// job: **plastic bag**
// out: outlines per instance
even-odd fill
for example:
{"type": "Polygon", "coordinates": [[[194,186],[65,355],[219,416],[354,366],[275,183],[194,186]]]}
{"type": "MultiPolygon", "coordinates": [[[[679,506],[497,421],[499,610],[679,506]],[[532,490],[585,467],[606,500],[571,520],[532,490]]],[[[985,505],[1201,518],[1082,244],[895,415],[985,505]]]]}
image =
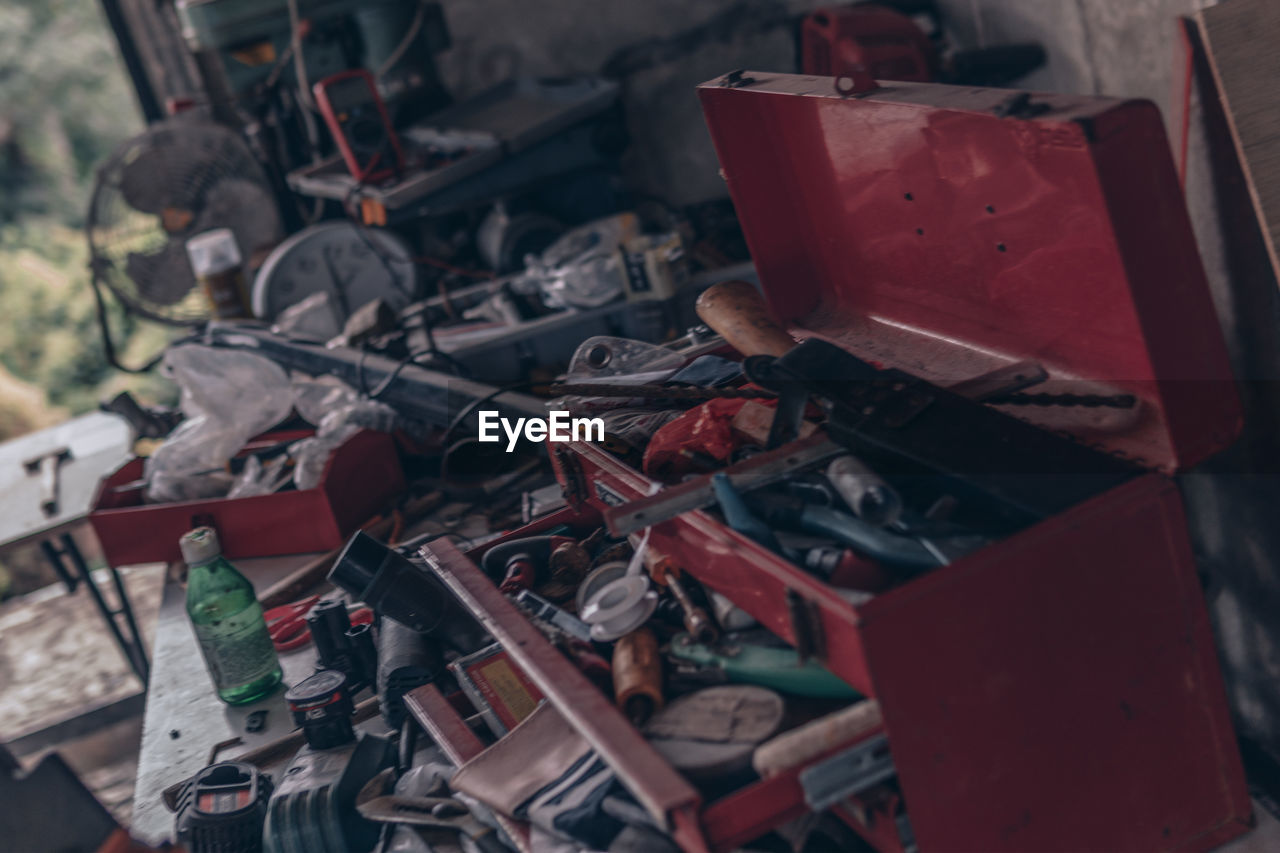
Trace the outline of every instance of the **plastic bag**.
{"type": "Polygon", "coordinates": [[[329,340],[341,333],[342,327],[334,307],[332,298],[328,292],[320,292],[311,295],[287,308],[278,315],[271,331],[289,337],[323,342],[329,340]]]}
{"type": "Polygon", "coordinates": [[[360,396],[354,388],[341,380],[327,375],[313,377],[302,373],[294,373],[292,380],[292,391],[294,407],[301,418],[317,428],[328,414],[351,406],[360,400],[360,396]]]}
{"type": "Polygon", "coordinates": [[[148,500],[155,502],[189,500],[223,496],[232,485],[231,477],[222,470],[227,460],[237,453],[251,437],[265,431],[288,417],[294,405],[289,377],[282,368],[266,358],[242,351],[195,345],[172,347],[164,356],[165,369],[181,388],[181,407],[186,419],[144,463],[148,500]]]}
{"type": "Polygon", "coordinates": [[[330,454],[362,428],[391,433],[401,423],[397,412],[386,404],[362,397],[350,386],[334,378],[325,376],[318,377],[298,376],[294,382],[294,402],[299,415],[317,427],[316,435],[296,442],[290,449],[290,455],[295,461],[293,479],[298,490],[318,487],[330,454]]]}
{"type": "Polygon", "coordinates": [[[640,234],[639,220],[633,213],[624,213],[591,222],[570,230],[538,256],[526,256],[526,272],[513,282],[513,288],[523,292],[541,291],[549,307],[595,308],[617,299],[625,292],[626,278],[617,246],[640,234]]]}

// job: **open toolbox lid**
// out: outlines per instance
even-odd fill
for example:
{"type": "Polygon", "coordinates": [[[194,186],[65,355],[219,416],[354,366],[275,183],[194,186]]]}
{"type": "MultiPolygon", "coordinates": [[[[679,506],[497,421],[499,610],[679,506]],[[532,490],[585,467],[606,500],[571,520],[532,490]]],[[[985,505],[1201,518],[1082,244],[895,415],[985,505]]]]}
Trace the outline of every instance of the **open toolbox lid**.
{"type": "Polygon", "coordinates": [[[1050,377],[1028,393],[1135,394],[1136,407],[1000,406],[1005,411],[1049,429],[1065,430],[1084,442],[1166,472],[1187,468],[1231,444],[1243,421],[1235,384],[1158,109],[1148,101],[893,82],[860,93],[837,92],[835,79],[749,71],[701,85],[698,95],[768,303],[798,338],[825,337],[863,358],[946,385],[1025,359],[1040,363],[1050,377]]]}

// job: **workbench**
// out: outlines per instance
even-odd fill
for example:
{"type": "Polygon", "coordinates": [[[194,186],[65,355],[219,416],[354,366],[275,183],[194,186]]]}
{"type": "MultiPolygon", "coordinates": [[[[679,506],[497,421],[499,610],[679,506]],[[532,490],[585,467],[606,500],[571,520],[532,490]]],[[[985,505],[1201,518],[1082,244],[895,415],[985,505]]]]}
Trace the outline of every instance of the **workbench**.
{"type": "MultiPolygon", "coordinates": [[[[217,698],[185,610],[185,586],[172,571],[166,580],[157,621],[152,660],[152,677],[147,698],[138,767],[131,832],[135,838],[154,847],[173,839],[174,815],[163,802],[163,790],[207,766],[213,746],[239,736],[244,744],[218,751],[218,760],[231,760],[238,755],[287,735],[294,727],[283,698],[285,689],[313,672],[316,655],[314,644],[278,655],[284,674],[282,686],[265,699],[239,706],[228,706],[217,698]],[[261,710],[267,711],[264,728],[254,734],[244,731],[248,714],[261,710]]],[[[236,566],[260,591],[317,556],[307,554],[236,561],[236,566]]]]}
{"type": "Polygon", "coordinates": [[[76,542],[72,532],[88,518],[100,480],[130,458],[133,438],[127,423],[118,416],[102,412],[93,412],[0,444],[0,555],[30,545],[37,545],[69,593],[75,593],[82,583],[88,590],[124,658],[145,686],[149,676],[145,650],[125,585],[116,566],[107,566],[117,604],[113,607],[93,580],[90,569],[76,542]]]}

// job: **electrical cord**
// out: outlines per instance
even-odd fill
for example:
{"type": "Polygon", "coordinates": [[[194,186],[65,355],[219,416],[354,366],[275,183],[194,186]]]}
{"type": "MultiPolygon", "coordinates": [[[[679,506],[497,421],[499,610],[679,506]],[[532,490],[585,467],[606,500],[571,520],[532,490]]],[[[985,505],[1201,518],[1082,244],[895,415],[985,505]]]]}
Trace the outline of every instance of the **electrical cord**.
{"type": "Polygon", "coordinates": [[[291,40],[296,80],[302,104],[308,111],[315,111],[316,107],[310,93],[307,88],[309,77],[302,45],[303,36],[299,11],[298,0],[286,0],[287,9],[291,28],[291,40]]]}
{"type": "Polygon", "coordinates": [[[370,351],[362,347],[357,362],[357,389],[362,395],[374,400],[379,399],[407,366],[412,365],[422,366],[420,359],[424,356],[441,359],[452,364],[455,369],[454,374],[465,378],[465,374],[469,372],[464,364],[455,358],[441,351],[423,350],[414,351],[399,361],[387,375],[373,389],[369,389],[365,376],[365,360],[370,351]]]}
{"type": "Polygon", "coordinates": [[[160,363],[169,347],[199,338],[199,333],[185,336],[169,343],[157,354],[138,367],[131,367],[123,364],[120,360],[111,335],[108,312],[104,296],[101,291],[102,285],[95,273],[91,273],[90,280],[95,299],[96,316],[100,331],[104,354],[108,362],[113,368],[129,374],[144,374],[149,372],[160,363]]]}
{"type": "Polygon", "coordinates": [[[374,76],[381,78],[393,68],[403,57],[420,32],[426,16],[427,0],[420,0],[416,14],[404,38],[376,71],[374,76]]]}
{"type": "MultiPolygon", "coordinates": [[[[353,207],[354,196],[365,186],[364,181],[359,181],[351,188],[342,203],[343,210],[356,229],[356,233],[367,248],[376,256],[391,279],[395,287],[411,299],[416,295],[401,284],[401,279],[393,264],[398,259],[390,258],[367,233],[368,227],[359,217],[353,207]]],[[[423,330],[427,340],[428,350],[435,355],[458,364],[457,360],[439,350],[434,333],[434,325],[424,311],[422,318],[423,330]]],[[[436,260],[412,256],[408,259],[411,263],[429,265],[459,273],[477,275],[436,260]]]]}
{"type": "Polygon", "coordinates": [[[479,407],[503,394],[532,387],[535,383],[527,381],[502,386],[468,404],[452,420],[446,428],[441,438],[441,443],[445,448],[441,456],[440,469],[441,488],[447,491],[448,483],[448,463],[450,455],[455,451],[457,447],[466,443],[469,439],[462,439],[452,445],[448,443],[451,436],[479,407]]]}
{"type": "MultiPolygon", "coordinates": [[[[288,12],[291,30],[290,49],[293,55],[299,111],[304,134],[311,151],[313,165],[320,163],[321,140],[315,117],[318,111],[309,88],[309,76],[304,55],[302,24],[298,6],[298,0],[287,0],[288,12]]],[[[313,202],[310,217],[300,210],[304,222],[309,225],[317,221],[323,215],[324,199],[317,197],[313,202]]]]}

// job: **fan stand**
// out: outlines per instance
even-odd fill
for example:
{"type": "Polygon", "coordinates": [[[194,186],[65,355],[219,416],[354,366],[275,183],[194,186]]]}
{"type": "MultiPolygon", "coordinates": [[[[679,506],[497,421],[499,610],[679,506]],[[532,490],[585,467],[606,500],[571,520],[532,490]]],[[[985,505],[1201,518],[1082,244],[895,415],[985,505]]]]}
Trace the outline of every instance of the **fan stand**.
{"type": "MultiPolygon", "coordinates": [[[[126,373],[138,375],[150,372],[162,361],[165,351],[177,341],[171,342],[157,354],[138,367],[133,367],[123,364],[120,360],[112,337],[107,306],[97,271],[91,269],[90,280],[95,299],[96,314],[102,340],[104,354],[109,364],[116,369],[126,373]]],[[[195,338],[203,330],[204,324],[200,324],[192,335],[180,340],[189,340],[195,338]]],[[[130,310],[125,305],[125,311],[130,310]]]]}

